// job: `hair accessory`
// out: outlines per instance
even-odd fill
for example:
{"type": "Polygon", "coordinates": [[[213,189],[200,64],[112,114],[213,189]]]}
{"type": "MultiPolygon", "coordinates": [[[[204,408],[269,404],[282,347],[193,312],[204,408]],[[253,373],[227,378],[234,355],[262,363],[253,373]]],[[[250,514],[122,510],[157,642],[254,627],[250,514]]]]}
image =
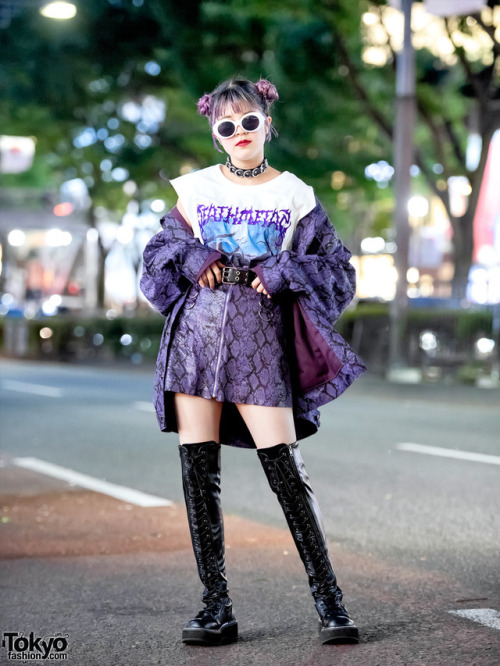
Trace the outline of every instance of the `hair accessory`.
{"type": "Polygon", "coordinates": [[[212,94],[206,94],[201,97],[197,104],[198,111],[201,115],[210,116],[211,112],[212,98],[212,94]]]}
{"type": "Polygon", "coordinates": [[[263,161],[259,166],[252,169],[245,170],[240,168],[235,167],[232,163],[229,154],[226,161],[226,167],[234,174],[239,177],[244,178],[249,178],[258,176],[266,170],[268,166],[268,162],[265,157],[263,161]]]}
{"type": "Polygon", "coordinates": [[[269,103],[279,99],[279,96],[276,87],[270,82],[266,79],[261,79],[258,80],[255,85],[259,94],[263,97],[265,101],[269,103]]]}

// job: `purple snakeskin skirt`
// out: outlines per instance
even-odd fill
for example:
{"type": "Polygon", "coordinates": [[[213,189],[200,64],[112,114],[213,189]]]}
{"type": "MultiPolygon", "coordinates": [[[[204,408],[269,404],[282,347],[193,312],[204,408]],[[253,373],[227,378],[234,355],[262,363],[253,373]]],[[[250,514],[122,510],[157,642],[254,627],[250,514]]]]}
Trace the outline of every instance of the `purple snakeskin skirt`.
{"type": "Polygon", "coordinates": [[[292,407],[292,388],[281,306],[249,287],[241,285],[217,284],[213,290],[194,284],[174,324],[168,352],[164,387],[165,391],[179,392],[228,402],[279,407],[292,407]]]}

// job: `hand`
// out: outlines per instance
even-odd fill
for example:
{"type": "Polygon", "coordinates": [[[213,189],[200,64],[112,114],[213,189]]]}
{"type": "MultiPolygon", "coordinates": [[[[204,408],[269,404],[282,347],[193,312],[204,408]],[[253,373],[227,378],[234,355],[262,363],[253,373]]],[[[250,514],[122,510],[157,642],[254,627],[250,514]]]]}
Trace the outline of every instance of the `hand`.
{"type": "Polygon", "coordinates": [[[197,283],[202,287],[209,287],[213,289],[217,283],[221,283],[222,279],[222,272],[220,269],[224,267],[224,264],[219,260],[217,260],[207,267],[197,283]]]}
{"type": "Polygon", "coordinates": [[[266,290],[262,284],[259,277],[257,277],[251,282],[251,287],[255,289],[256,291],[260,293],[264,293],[268,298],[272,298],[271,297],[266,290]]]}

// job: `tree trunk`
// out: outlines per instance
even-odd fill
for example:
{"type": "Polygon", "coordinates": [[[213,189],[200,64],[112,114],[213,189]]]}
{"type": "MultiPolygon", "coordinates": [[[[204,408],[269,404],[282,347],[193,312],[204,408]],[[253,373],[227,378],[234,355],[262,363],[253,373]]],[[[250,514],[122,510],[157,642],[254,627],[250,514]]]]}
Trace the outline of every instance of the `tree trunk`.
{"type": "MultiPolygon", "coordinates": [[[[97,235],[95,265],[93,265],[92,274],[90,278],[93,283],[94,297],[91,306],[92,309],[103,310],[105,306],[105,263],[108,252],[103,246],[100,234],[97,235]]],[[[88,219],[89,227],[98,231],[96,224],[96,219],[93,202],[88,211],[88,219]]]]}
{"type": "Polygon", "coordinates": [[[461,301],[466,297],[469,274],[470,268],[472,264],[473,242],[473,219],[475,212],[475,208],[470,206],[463,217],[455,219],[453,242],[453,252],[454,274],[452,282],[452,298],[461,301]]]}
{"type": "Polygon", "coordinates": [[[467,210],[464,216],[460,218],[450,218],[453,229],[453,256],[455,269],[452,284],[452,297],[460,300],[466,297],[467,286],[470,268],[472,264],[473,246],[473,225],[492,139],[497,124],[490,114],[484,117],[481,122],[482,145],[479,163],[474,173],[468,175],[471,186],[471,193],[469,197],[467,210]]]}
{"type": "Polygon", "coordinates": [[[99,251],[98,260],[97,287],[97,304],[98,310],[103,310],[105,307],[105,264],[108,252],[107,253],[102,244],[100,236],[99,235],[98,244],[99,251]]]}

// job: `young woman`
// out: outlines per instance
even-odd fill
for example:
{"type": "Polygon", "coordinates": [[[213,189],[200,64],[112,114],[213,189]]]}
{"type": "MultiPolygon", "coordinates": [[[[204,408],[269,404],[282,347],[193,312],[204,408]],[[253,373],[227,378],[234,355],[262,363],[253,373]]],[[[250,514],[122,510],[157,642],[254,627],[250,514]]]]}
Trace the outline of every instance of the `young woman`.
{"type": "Polygon", "coordinates": [[[366,368],[332,326],[355,292],[355,272],[349,261],[351,254],[342,244],[312,188],[288,171],[279,172],[264,159],[265,144],[275,132],[269,112],[272,102],[279,98],[275,86],[266,80],[229,79],[198,101],[198,111],[209,118],[213,138],[227,154],[227,161],[172,179],[178,203],[161,221],[163,229],[145,247],[141,288],[145,296],[167,318],[158,357],[155,385],[155,407],[161,431],[178,432],[185,500],[194,553],[203,589],[204,608],[183,629],[182,640],[186,643],[219,644],[237,639],[238,631],[225,574],[224,528],[220,500],[220,444],[256,449],[266,476],[281,505],[304,566],[319,617],[319,632],[322,643],[358,642],[358,630],[346,610],[329,557],[321,515],[297,443],[319,429],[319,406],[337,398],[366,368]]]}

